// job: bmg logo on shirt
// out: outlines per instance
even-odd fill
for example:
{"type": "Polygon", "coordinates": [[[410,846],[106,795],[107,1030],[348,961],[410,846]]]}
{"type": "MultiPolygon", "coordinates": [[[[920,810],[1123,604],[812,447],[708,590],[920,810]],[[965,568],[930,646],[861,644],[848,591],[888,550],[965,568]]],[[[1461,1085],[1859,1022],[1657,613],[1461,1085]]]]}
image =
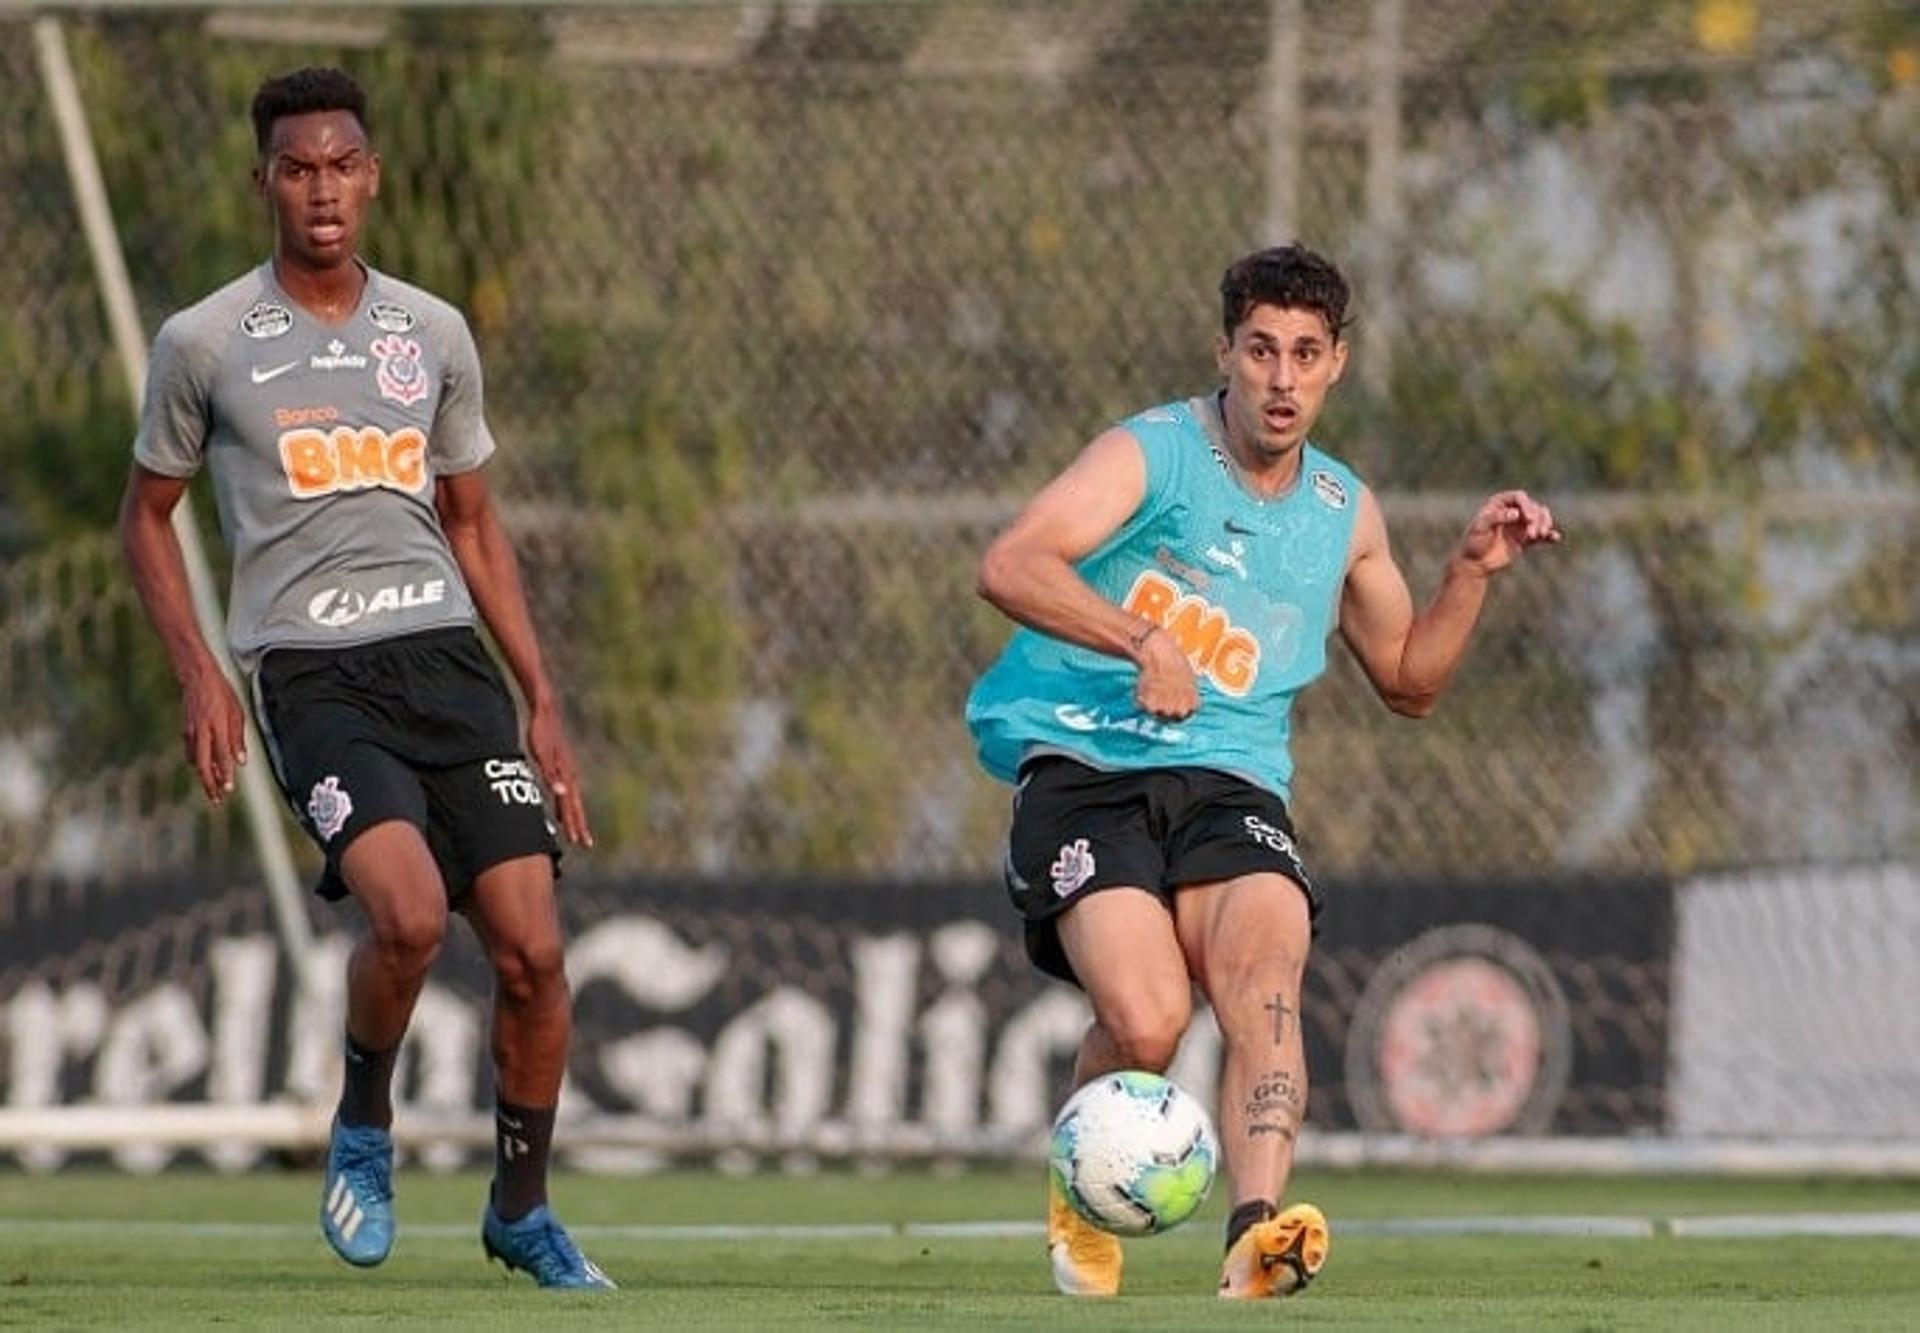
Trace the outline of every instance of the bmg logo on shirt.
{"type": "Polygon", "coordinates": [[[292,495],[301,499],[315,498],[336,492],[385,487],[413,494],[421,493],[429,483],[425,461],[427,439],[419,429],[408,427],[391,434],[376,426],[353,427],[342,425],[325,431],[304,427],[286,431],[278,438],[279,453],[292,495]]]}
{"type": "Polygon", "coordinates": [[[1199,595],[1184,592],[1172,580],[1150,568],[1139,574],[1123,602],[1124,609],[1161,627],[1171,635],[1197,670],[1234,698],[1245,696],[1257,679],[1261,654],[1259,638],[1234,624],[1227,613],[1199,595]]]}

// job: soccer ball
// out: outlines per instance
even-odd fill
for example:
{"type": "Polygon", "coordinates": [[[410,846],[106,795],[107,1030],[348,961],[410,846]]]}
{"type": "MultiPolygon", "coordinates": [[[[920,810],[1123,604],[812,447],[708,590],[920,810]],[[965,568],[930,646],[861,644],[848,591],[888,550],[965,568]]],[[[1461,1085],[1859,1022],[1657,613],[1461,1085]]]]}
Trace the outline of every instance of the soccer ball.
{"type": "Polygon", "coordinates": [[[1138,1070],[1106,1074],[1081,1087],[1062,1107],[1052,1126],[1049,1169],[1063,1196],[1082,1217],[1105,1232],[1136,1237],[1166,1231],[1190,1217],[1208,1196],[1219,1155],[1217,1138],[1206,1111],[1190,1094],[1160,1075],[1138,1070]]]}

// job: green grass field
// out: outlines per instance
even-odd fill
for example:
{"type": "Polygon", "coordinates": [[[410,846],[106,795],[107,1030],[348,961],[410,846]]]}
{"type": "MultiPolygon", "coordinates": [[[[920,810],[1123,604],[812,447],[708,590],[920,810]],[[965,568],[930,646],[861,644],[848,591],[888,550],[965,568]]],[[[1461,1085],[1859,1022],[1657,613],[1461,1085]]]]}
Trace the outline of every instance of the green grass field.
{"type": "Polygon", "coordinates": [[[568,1326],[729,1329],[1246,1328],[1280,1319],[1311,1327],[1510,1329],[1884,1329],[1920,1327],[1920,1240],[1876,1237],[1705,1238],[1687,1234],[1687,1218],[1920,1212],[1920,1181],[1523,1177],[1423,1174],[1301,1174],[1291,1195],[1320,1203],[1334,1225],[1334,1253],[1313,1290],[1279,1308],[1224,1306],[1214,1298],[1223,1200],[1176,1233],[1129,1244],[1126,1292],[1116,1301],[1070,1301],[1052,1293],[1040,1244],[1040,1173],[744,1175],[687,1171],[645,1176],[561,1176],[553,1191],[557,1210],[623,1290],[593,1297],[547,1294],[483,1261],[476,1233],[484,1177],[403,1168],[397,1184],[401,1237],[384,1267],[361,1273],[334,1260],[316,1231],[318,1173],[0,1173],[0,1325],[45,1328],[519,1327],[558,1317],[568,1326]],[[1572,1234],[1403,1234],[1433,1218],[1459,1225],[1558,1225],[1572,1234]],[[1642,1235],[1619,1235],[1635,1218],[1653,1223],[1642,1235]]]}

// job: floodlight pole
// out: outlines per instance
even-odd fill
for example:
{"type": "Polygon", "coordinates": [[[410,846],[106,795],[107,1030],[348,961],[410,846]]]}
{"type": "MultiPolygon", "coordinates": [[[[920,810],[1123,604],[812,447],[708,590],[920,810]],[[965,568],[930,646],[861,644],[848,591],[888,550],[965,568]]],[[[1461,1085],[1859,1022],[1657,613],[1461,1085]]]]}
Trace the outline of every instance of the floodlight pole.
{"type": "Polygon", "coordinates": [[[1368,64],[1367,167],[1365,182],[1367,233],[1364,254],[1366,269],[1365,304],[1368,314],[1363,335],[1367,344],[1360,368],[1363,379],[1376,393],[1385,394],[1391,388],[1394,341],[1398,322],[1393,264],[1400,241],[1402,210],[1399,189],[1401,146],[1400,64],[1405,0],[1374,0],[1368,64]]]}
{"type": "MultiPolygon", "coordinates": [[[[146,343],[94,146],[82,106],[61,24],[52,17],[39,17],[33,23],[37,59],[56,123],[74,198],[100,287],[112,336],[135,411],[143,401],[147,368],[146,343]]],[[[281,805],[264,771],[265,751],[249,711],[245,709],[247,751],[255,761],[238,767],[240,801],[262,866],[284,953],[301,995],[319,995],[314,974],[313,935],[279,809],[281,805]]],[[[188,496],[182,496],[170,519],[181,548],[199,629],[231,682],[238,679],[227,648],[220,602],[188,496]]]]}
{"type": "Polygon", "coordinates": [[[1261,246],[1285,245],[1295,240],[1299,217],[1298,196],[1304,137],[1303,110],[1303,70],[1304,42],[1302,0],[1270,0],[1269,40],[1264,94],[1267,202],[1260,241],[1261,246]]]}

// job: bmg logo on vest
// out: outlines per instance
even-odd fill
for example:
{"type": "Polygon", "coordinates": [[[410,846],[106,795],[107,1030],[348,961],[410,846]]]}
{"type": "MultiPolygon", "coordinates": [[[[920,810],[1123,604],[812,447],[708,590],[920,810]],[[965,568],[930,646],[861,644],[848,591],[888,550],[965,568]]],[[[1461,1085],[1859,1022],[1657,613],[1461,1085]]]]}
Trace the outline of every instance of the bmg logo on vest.
{"type": "Polygon", "coordinates": [[[1227,694],[1243,698],[1257,681],[1261,653],[1260,642],[1253,634],[1233,624],[1227,612],[1198,595],[1185,592],[1169,578],[1150,568],[1139,573],[1123,602],[1124,609],[1153,623],[1169,633],[1197,670],[1227,694]]]}

